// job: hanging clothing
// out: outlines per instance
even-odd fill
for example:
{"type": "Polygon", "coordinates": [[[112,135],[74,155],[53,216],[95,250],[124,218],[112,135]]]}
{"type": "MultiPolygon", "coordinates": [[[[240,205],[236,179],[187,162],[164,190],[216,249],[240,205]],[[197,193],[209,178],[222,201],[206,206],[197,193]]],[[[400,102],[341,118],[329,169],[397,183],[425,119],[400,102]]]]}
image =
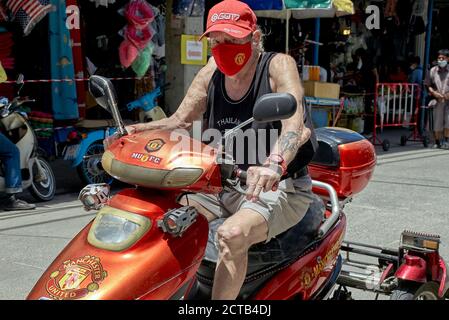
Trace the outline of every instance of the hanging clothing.
{"type": "MultiPolygon", "coordinates": [[[[66,0],[51,0],[57,8],[56,12],[50,14],[50,20],[49,31],[50,37],[51,75],[53,79],[75,79],[75,73],[72,50],[72,43],[70,33],[65,24],[65,20],[66,0]]],[[[75,119],[79,118],[76,87],[75,82],[54,82],[51,84],[52,92],[52,103],[54,115],[54,119],[60,120],[75,119]]]]}

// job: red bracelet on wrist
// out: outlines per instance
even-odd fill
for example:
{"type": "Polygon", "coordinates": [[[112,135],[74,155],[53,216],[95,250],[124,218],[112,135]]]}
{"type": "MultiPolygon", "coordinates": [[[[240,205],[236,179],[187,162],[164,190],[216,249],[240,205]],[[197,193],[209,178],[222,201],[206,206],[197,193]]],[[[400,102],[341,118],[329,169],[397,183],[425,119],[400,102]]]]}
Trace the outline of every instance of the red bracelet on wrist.
{"type": "Polygon", "coordinates": [[[277,154],[271,154],[267,159],[267,163],[270,164],[275,164],[281,167],[282,168],[282,172],[281,176],[284,176],[287,172],[287,165],[285,160],[281,155],[277,154]]]}

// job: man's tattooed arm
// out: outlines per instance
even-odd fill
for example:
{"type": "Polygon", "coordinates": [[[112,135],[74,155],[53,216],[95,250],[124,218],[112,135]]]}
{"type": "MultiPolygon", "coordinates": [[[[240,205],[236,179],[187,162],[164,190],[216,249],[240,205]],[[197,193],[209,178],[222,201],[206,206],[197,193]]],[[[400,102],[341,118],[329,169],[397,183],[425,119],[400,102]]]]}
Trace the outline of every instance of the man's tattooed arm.
{"type": "Polygon", "coordinates": [[[290,152],[294,153],[298,150],[299,142],[299,134],[296,132],[292,131],[288,131],[280,137],[279,143],[280,145],[280,151],[281,155],[285,155],[285,153],[290,152]]]}
{"type": "Polygon", "coordinates": [[[277,143],[273,148],[272,152],[280,155],[284,158],[287,164],[291,162],[295,157],[298,150],[310,137],[310,131],[307,127],[303,126],[300,128],[287,128],[283,129],[277,143]]]}

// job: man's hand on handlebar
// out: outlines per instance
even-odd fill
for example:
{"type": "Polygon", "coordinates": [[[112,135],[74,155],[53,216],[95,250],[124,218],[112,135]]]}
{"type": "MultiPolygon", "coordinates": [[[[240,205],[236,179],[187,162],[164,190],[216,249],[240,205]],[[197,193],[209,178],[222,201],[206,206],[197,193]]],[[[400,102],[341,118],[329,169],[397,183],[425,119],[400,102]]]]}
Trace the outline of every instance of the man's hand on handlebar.
{"type": "Polygon", "coordinates": [[[247,179],[246,184],[248,187],[246,194],[246,199],[254,202],[258,201],[260,193],[263,189],[264,192],[272,191],[276,191],[281,177],[282,168],[276,165],[272,165],[270,166],[258,166],[250,167],[247,171],[247,179]]]}
{"type": "Polygon", "coordinates": [[[143,123],[137,123],[139,124],[130,125],[125,127],[125,129],[129,135],[133,134],[146,130],[145,124],[143,123]]]}

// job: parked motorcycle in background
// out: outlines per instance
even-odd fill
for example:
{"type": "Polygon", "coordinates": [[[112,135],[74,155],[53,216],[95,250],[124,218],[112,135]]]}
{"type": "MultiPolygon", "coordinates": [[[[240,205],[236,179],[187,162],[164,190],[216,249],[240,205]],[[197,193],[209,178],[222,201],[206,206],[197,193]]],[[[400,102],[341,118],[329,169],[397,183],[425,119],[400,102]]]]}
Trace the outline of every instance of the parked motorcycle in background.
{"type": "MultiPolygon", "coordinates": [[[[27,115],[18,110],[23,104],[36,101],[24,97],[20,97],[20,92],[24,83],[24,79],[23,75],[19,75],[17,82],[20,86],[16,97],[11,101],[5,98],[0,98],[0,131],[14,143],[20,151],[20,159],[22,178],[22,189],[28,189],[33,197],[39,201],[48,201],[53,199],[56,188],[55,178],[51,168],[47,161],[42,158],[38,153],[38,147],[36,135],[29,123],[27,115]]],[[[5,179],[3,170],[0,166],[0,192],[5,192],[5,179]]]]}

